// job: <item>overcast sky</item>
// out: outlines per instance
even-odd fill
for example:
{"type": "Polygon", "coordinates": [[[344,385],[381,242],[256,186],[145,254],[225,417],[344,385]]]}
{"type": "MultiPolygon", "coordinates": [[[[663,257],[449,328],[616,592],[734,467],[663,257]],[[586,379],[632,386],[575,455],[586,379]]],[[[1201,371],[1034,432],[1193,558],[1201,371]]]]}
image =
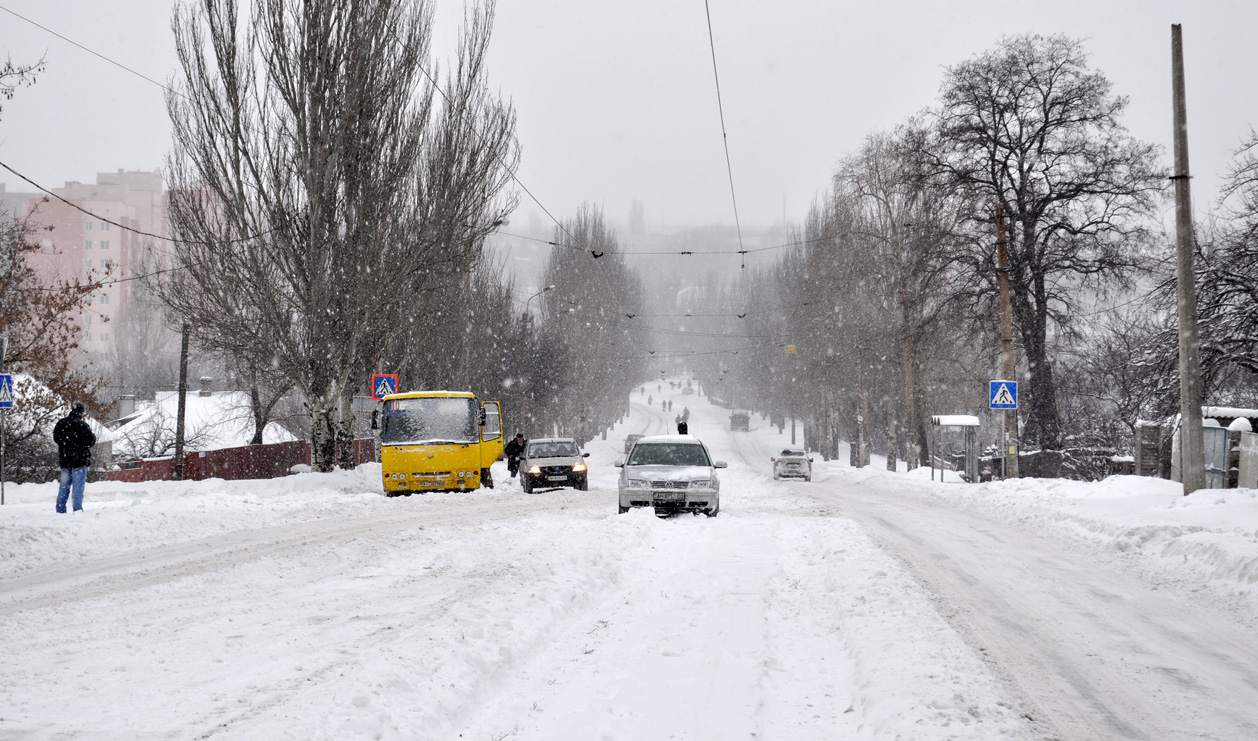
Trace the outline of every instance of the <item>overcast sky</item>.
{"type": "MultiPolygon", "coordinates": [[[[1209,207],[1233,148],[1258,120],[1258,2],[1247,0],[1059,0],[1044,3],[907,1],[709,0],[735,186],[742,223],[749,226],[800,220],[839,160],[871,132],[888,129],[935,102],[944,68],[993,47],[1004,34],[1059,32],[1084,39],[1092,61],[1131,102],[1125,122],[1135,136],[1164,145],[1168,166],[1171,150],[1170,24],[1184,24],[1190,139],[1195,206],[1209,207]]],[[[519,178],[557,218],[570,217],[582,202],[600,203],[612,220],[625,221],[633,198],[642,200],[649,224],[734,224],[703,0],[654,0],[608,3],[585,0],[500,0],[491,56],[492,83],[515,102],[523,157],[519,178]]],[[[49,188],[69,180],[92,181],[98,171],[161,168],[170,143],[162,89],[4,11],[13,11],[157,81],[167,81],[176,65],[168,23],[173,0],[0,0],[0,48],[17,63],[46,56],[48,67],[36,84],[5,103],[0,125],[0,160],[49,188]]],[[[452,49],[463,5],[440,0],[437,32],[443,54],[452,49]]],[[[10,191],[30,188],[1,170],[10,191]]],[[[524,196],[518,222],[537,208],[524,196]]]]}

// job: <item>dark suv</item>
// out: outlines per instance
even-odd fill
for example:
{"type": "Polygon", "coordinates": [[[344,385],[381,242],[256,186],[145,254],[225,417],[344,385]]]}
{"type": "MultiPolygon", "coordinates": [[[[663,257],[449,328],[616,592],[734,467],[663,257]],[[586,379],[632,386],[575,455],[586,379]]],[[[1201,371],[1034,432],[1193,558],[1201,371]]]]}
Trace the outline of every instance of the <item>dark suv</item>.
{"type": "Polygon", "coordinates": [[[588,490],[587,466],[583,459],[590,454],[580,452],[574,438],[542,438],[530,440],[519,464],[519,471],[523,492],[530,493],[536,488],[570,487],[583,491],[588,490]]]}

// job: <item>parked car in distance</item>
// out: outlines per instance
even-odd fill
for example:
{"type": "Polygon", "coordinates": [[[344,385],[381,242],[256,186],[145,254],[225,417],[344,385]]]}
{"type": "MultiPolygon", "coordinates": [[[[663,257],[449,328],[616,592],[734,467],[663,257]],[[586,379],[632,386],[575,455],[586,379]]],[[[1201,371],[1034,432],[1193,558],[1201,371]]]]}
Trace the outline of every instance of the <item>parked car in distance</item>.
{"type": "Polygon", "coordinates": [[[733,431],[749,431],[750,412],[743,410],[734,410],[730,416],[730,429],[733,431]]]}
{"type": "Polygon", "coordinates": [[[645,436],[635,443],[627,459],[615,463],[621,470],[618,484],[619,496],[619,512],[623,514],[633,507],[653,507],[657,515],[664,516],[684,511],[702,512],[710,517],[718,515],[720,507],[720,484],[716,469],[727,468],[726,462],[713,460],[706,446],[696,438],[688,435],[645,436]]]}
{"type": "Polygon", "coordinates": [[[803,449],[789,448],[781,451],[778,455],[770,458],[773,465],[773,475],[775,480],[786,478],[800,478],[810,482],[812,471],[811,466],[812,460],[803,449]]]}
{"type": "Polygon", "coordinates": [[[626,455],[630,452],[635,442],[644,436],[640,434],[631,434],[626,436],[624,444],[624,451],[626,455]]]}
{"type": "Polygon", "coordinates": [[[529,441],[519,465],[522,490],[530,494],[534,488],[570,487],[583,491],[588,490],[588,470],[584,459],[590,454],[581,452],[573,438],[541,438],[529,441]]]}

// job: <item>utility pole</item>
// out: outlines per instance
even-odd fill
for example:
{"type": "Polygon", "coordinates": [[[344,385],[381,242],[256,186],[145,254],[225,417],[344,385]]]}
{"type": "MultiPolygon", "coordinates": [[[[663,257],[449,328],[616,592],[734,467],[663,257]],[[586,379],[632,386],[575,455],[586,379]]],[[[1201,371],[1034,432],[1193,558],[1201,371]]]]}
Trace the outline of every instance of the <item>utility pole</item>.
{"type": "MultiPolygon", "coordinates": [[[[1008,258],[1004,210],[1003,203],[998,203],[996,213],[997,245],[997,264],[1001,309],[1001,350],[1002,370],[1005,380],[1016,380],[1016,364],[1014,360],[1008,258]]],[[[1004,414],[1002,452],[1004,463],[1004,478],[1019,478],[1018,442],[1018,422],[1016,409],[1005,409],[1004,414]]]]}
{"type": "MultiPolygon", "coordinates": [[[[4,497],[5,463],[5,452],[7,433],[7,408],[3,408],[0,412],[0,506],[4,505],[5,501],[4,497]]],[[[9,340],[8,335],[2,335],[0,339],[0,373],[3,373],[9,340]]]]}
{"type": "Polygon", "coordinates": [[[180,360],[180,369],[178,387],[178,398],[174,461],[174,480],[183,481],[184,457],[184,446],[185,438],[184,434],[186,407],[187,377],[187,366],[190,328],[188,324],[184,322],[182,329],[180,360]]]}
{"type": "Polygon", "coordinates": [[[1176,207],[1178,306],[1179,332],[1180,414],[1181,419],[1180,472],[1185,496],[1205,487],[1202,394],[1200,370],[1190,184],[1181,26],[1172,24],[1172,55],[1175,171],[1172,179],[1175,185],[1176,207]]]}

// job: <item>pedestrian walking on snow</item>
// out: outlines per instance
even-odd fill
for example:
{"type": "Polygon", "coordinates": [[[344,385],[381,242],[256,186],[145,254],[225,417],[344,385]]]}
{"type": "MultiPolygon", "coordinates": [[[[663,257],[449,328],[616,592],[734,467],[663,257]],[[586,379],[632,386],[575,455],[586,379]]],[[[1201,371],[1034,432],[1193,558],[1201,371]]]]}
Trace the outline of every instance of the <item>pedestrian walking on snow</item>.
{"type": "Polygon", "coordinates": [[[82,511],[87,469],[91,462],[91,449],[96,441],[96,437],[85,419],[85,405],[81,402],[75,402],[69,414],[56,423],[53,433],[53,438],[58,447],[60,472],[60,480],[56,506],[57,513],[66,513],[68,501],[73,494],[72,511],[82,511]]]}
{"type": "Polygon", "coordinates": [[[523,433],[517,433],[516,437],[504,446],[504,453],[507,458],[510,477],[514,479],[518,473],[519,461],[525,450],[526,442],[523,433]]]}

